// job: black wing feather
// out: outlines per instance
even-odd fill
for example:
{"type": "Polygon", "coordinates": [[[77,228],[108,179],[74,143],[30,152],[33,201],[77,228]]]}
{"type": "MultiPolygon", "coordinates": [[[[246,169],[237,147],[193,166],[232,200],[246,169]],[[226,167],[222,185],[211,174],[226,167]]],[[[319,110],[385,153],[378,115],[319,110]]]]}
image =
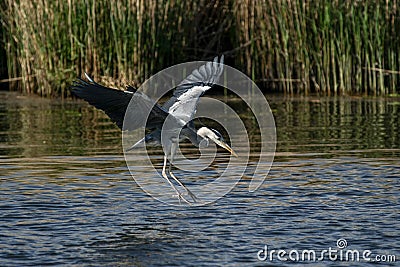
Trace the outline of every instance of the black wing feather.
{"type": "Polygon", "coordinates": [[[94,82],[87,82],[81,79],[77,79],[73,84],[71,88],[72,93],[78,97],[83,99],[97,108],[103,110],[120,129],[125,130],[134,130],[141,127],[152,128],[161,128],[168,114],[160,106],[145,95],[131,87],[129,87],[129,91],[123,91],[106,87],[94,82]],[[125,113],[128,116],[124,126],[125,113]],[[127,114],[126,112],[129,106],[129,111],[127,114]]]}

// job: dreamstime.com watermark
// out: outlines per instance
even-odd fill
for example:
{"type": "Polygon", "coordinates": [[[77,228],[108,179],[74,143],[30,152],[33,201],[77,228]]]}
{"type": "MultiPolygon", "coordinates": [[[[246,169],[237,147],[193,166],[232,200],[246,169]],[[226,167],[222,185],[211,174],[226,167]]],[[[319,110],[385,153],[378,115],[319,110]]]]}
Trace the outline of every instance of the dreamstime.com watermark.
{"type": "Polygon", "coordinates": [[[326,249],[319,250],[309,249],[300,250],[294,249],[272,249],[265,245],[263,249],[260,249],[257,253],[257,260],[262,261],[270,262],[277,261],[306,262],[331,261],[358,262],[377,262],[391,263],[396,262],[396,255],[392,254],[377,254],[368,249],[364,250],[354,249],[347,248],[348,244],[346,239],[341,238],[336,241],[336,247],[329,247],[326,249]]]}

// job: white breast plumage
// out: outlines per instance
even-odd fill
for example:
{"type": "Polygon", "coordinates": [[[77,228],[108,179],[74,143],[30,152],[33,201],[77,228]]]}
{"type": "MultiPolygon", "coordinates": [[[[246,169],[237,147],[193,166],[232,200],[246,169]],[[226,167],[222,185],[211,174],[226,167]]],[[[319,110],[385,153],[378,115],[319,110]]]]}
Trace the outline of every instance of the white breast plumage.
{"type": "MultiPolygon", "coordinates": [[[[186,105],[182,105],[183,103],[193,101],[197,103],[199,96],[212,87],[208,86],[194,86],[178,97],[176,102],[169,108],[169,113],[173,114],[176,113],[178,108],[182,109],[186,105]]],[[[182,110],[179,111],[182,112],[182,110]]]]}

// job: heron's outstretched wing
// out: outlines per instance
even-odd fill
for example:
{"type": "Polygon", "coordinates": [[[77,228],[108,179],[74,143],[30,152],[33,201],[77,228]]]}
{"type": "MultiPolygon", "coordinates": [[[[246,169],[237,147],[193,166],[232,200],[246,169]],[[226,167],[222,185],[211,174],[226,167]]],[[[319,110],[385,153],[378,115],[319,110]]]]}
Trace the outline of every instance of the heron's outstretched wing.
{"type": "Polygon", "coordinates": [[[187,123],[192,120],[196,111],[196,107],[200,97],[215,84],[217,83],[223,71],[223,62],[224,58],[222,55],[218,63],[218,57],[214,58],[213,62],[208,62],[197,69],[196,69],[177,86],[172,96],[162,107],[171,114],[185,123],[187,123]]]}
{"type": "Polygon", "coordinates": [[[95,82],[85,73],[88,82],[81,79],[76,80],[71,87],[72,93],[78,97],[83,99],[92,105],[104,111],[118,127],[124,130],[134,130],[144,126],[147,128],[161,128],[168,114],[157,104],[147,96],[131,87],[128,87],[128,91],[123,91],[105,87],[95,82]],[[124,126],[124,119],[126,115],[127,117],[124,126]]]}

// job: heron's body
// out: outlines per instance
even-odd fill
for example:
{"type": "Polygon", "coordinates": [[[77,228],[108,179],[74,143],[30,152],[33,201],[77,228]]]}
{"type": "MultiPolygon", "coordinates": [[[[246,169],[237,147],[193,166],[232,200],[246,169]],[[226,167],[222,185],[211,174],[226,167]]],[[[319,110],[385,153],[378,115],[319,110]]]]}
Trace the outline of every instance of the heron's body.
{"type": "Polygon", "coordinates": [[[127,91],[123,91],[105,87],[96,83],[85,73],[88,82],[81,79],[77,80],[72,87],[72,92],[77,96],[85,100],[97,108],[101,109],[123,130],[134,130],[144,126],[152,131],[134,145],[127,151],[147,144],[158,145],[162,145],[165,153],[162,174],[166,180],[176,192],[180,200],[188,201],[168,178],[166,166],[169,160],[168,173],[178,184],[184,188],[194,202],[197,199],[191,191],[172,173],[171,168],[180,140],[185,139],[189,139],[193,145],[200,147],[204,147],[208,146],[210,140],[223,147],[235,155],[234,151],[225,143],[221,135],[216,131],[203,126],[198,130],[195,129],[193,119],[199,98],[217,82],[223,70],[223,56],[219,63],[216,57],[213,62],[209,62],[195,70],[176,87],[172,96],[162,107],[142,93],[133,88],[128,86],[127,91]]]}

